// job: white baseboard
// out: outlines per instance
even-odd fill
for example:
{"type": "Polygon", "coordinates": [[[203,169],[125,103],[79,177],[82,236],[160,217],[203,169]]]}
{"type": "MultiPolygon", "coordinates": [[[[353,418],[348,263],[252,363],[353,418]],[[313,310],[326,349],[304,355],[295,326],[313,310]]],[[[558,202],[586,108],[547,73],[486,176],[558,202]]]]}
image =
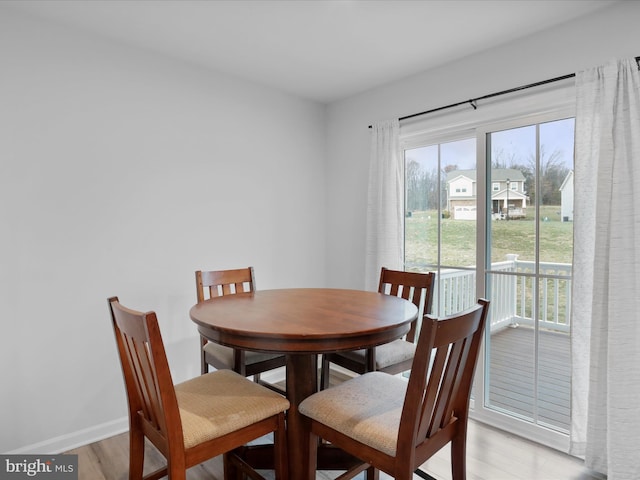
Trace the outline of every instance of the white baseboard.
{"type": "Polygon", "coordinates": [[[122,433],[128,430],[129,426],[127,416],[123,418],[108,422],[85,429],[56,437],[34,444],[25,446],[15,450],[5,453],[10,454],[60,454],[76,448],[82,446],[122,433]]]}

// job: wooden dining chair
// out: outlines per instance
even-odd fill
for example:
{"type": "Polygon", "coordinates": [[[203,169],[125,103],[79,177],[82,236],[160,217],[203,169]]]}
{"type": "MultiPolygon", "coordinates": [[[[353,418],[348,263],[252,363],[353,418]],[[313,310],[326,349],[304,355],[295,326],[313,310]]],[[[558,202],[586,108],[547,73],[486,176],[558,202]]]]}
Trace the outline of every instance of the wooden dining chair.
{"type": "MultiPolygon", "coordinates": [[[[217,369],[231,369],[244,376],[253,376],[255,381],[260,383],[260,373],[285,366],[285,356],[281,355],[236,349],[212,342],[201,336],[201,370],[203,374],[209,372],[209,365],[217,369]]],[[[253,267],[239,269],[216,271],[195,271],[196,283],[197,302],[201,303],[207,299],[221,296],[255,291],[255,279],[253,267]]]]}
{"type": "MultiPolygon", "coordinates": [[[[138,312],[122,306],[116,296],[108,299],[128,399],[130,447],[129,480],[156,479],[167,476],[172,480],[186,479],[186,469],[219,455],[223,455],[225,479],[240,478],[241,472],[248,468],[233,450],[251,441],[274,432],[275,478],[286,479],[285,411],[289,408],[288,399],[230,370],[215,371],[174,386],[155,312],[138,312]],[[167,459],[167,466],[143,477],[144,464],[145,436],[167,459]]],[[[252,471],[253,478],[264,478],[252,471]]]]}
{"type": "Polygon", "coordinates": [[[361,460],[362,464],[352,468],[341,479],[351,478],[366,469],[368,480],[378,477],[378,469],[398,480],[411,480],[415,470],[445,445],[451,442],[451,464],[453,480],[464,480],[466,473],[466,438],[471,387],[489,307],[488,301],[481,298],[473,309],[439,320],[429,315],[424,316],[409,379],[380,372],[370,372],[314,394],[301,402],[298,409],[309,421],[313,437],[319,437],[361,460]]]}
{"type": "Polygon", "coordinates": [[[410,330],[405,338],[375,347],[351,351],[329,353],[322,355],[321,377],[320,382],[323,389],[329,387],[330,364],[333,363],[356,373],[361,374],[371,371],[382,371],[387,373],[398,374],[410,369],[415,351],[416,333],[419,327],[418,323],[423,313],[430,313],[432,304],[435,272],[422,273],[391,270],[383,267],[381,271],[378,291],[382,293],[397,296],[413,302],[418,309],[418,317],[411,323],[410,330]]]}

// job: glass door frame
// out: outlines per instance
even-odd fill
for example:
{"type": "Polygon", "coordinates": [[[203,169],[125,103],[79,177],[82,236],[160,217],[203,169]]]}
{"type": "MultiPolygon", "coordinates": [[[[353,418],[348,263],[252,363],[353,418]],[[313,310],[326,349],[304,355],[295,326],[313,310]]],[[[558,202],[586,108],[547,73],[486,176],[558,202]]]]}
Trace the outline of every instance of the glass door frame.
{"type": "MultiPolygon", "coordinates": [[[[488,278],[491,274],[491,257],[490,253],[491,237],[491,189],[487,182],[487,173],[491,168],[490,146],[487,141],[488,135],[494,132],[550,122],[576,116],[574,108],[559,108],[546,113],[524,116],[498,122],[479,125],[476,130],[477,164],[482,167],[477,170],[478,191],[485,194],[484,201],[478,201],[477,248],[477,259],[478,271],[476,289],[480,297],[491,298],[488,288],[488,278]]],[[[481,351],[473,386],[474,396],[470,417],[491,425],[564,452],[569,451],[569,435],[529,422],[485,406],[486,390],[486,376],[488,359],[487,342],[491,331],[487,329],[481,351]]],[[[538,252],[536,246],[536,258],[539,258],[538,252]]]]}
{"type": "MultiPolygon", "coordinates": [[[[554,97],[550,103],[540,102],[532,109],[533,99],[528,99],[524,109],[514,108],[505,115],[504,106],[499,107],[500,114],[494,116],[487,114],[481,119],[456,121],[445,127],[428,128],[431,121],[426,122],[427,128],[419,133],[415,130],[416,126],[410,126],[407,135],[401,135],[401,152],[414,148],[476,137],[477,201],[476,240],[476,293],[478,297],[491,298],[487,289],[487,276],[490,269],[489,232],[491,209],[491,188],[487,184],[487,171],[491,168],[489,155],[487,155],[487,134],[495,131],[558,120],[575,116],[575,105],[565,98],[566,94],[559,99],[554,97]],[[484,198],[480,197],[480,192],[484,192],[484,198]]],[[[488,408],[484,404],[485,392],[486,350],[483,342],[473,387],[473,397],[471,403],[470,417],[493,426],[564,452],[568,452],[569,444],[568,435],[534,424],[522,420],[488,408]]]]}

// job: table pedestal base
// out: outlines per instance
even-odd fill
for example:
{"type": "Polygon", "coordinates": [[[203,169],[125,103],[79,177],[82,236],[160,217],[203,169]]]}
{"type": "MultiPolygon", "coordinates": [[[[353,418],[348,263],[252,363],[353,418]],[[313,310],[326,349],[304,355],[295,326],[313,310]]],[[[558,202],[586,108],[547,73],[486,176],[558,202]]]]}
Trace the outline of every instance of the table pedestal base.
{"type": "MultiPolygon", "coordinates": [[[[363,462],[338,448],[327,444],[319,445],[317,454],[318,470],[347,470],[363,462]]],[[[239,447],[240,456],[249,464],[254,468],[260,470],[274,470],[273,453],[273,445],[268,444],[262,445],[252,445],[239,447]]],[[[292,476],[289,480],[293,480],[292,476]]]]}

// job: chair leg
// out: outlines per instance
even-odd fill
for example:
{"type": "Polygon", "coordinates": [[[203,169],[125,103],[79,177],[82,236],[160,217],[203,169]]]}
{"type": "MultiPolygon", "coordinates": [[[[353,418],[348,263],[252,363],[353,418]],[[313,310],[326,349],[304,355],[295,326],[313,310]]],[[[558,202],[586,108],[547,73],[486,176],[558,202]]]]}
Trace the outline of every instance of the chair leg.
{"type": "Polygon", "coordinates": [[[200,354],[201,366],[201,374],[203,375],[209,372],[209,366],[205,358],[205,353],[204,349],[203,349],[207,342],[205,338],[201,336],[200,354]]]}
{"type": "Polygon", "coordinates": [[[452,480],[466,480],[466,427],[461,432],[452,439],[450,449],[451,457],[452,480]]]}
{"type": "Polygon", "coordinates": [[[130,425],[129,443],[130,443],[129,474],[129,480],[138,480],[142,479],[144,466],[145,442],[144,436],[141,430],[130,425]]]}
{"type": "Polygon", "coordinates": [[[232,455],[230,451],[223,454],[223,474],[225,480],[236,480],[240,479],[241,473],[232,459],[232,455]]]}
{"type": "Polygon", "coordinates": [[[285,425],[285,417],[284,413],[280,413],[278,420],[278,427],[274,434],[274,454],[275,480],[288,480],[288,456],[285,425]]]}
{"type": "Polygon", "coordinates": [[[330,362],[326,354],[322,354],[321,365],[320,386],[320,390],[324,390],[329,387],[330,379],[330,362]]]}
{"type": "Polygon", "coordinates": [[[379,470],[372,466],[371,466],[367,468],[366,473],[366,480],[379,480],[379,470]]]}
{"type": "Polygon", "coordinates": [[[185,469],[177,468],[169,468],[168,479],[169,480],[186,480],[186,471],[185,469]]]}

